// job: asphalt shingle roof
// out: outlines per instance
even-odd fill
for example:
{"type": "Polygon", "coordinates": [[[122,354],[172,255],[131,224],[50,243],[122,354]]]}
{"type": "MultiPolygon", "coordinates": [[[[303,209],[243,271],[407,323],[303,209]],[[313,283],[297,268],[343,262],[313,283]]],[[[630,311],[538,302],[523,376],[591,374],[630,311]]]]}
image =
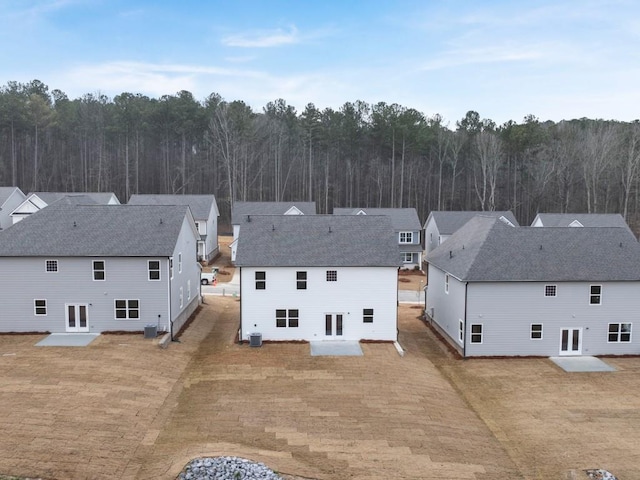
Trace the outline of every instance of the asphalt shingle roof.
{"type": "Polygon", "coordinates": [[[0,256],[172,256],[185,216],[189,210],[184,206],[85,205],[54,204],[35,213],[0,233],[0,256]]]}
{"type": "Polygon", "coordinates": [[[476,216],[455,233],[444,243],[432,251],[427,257],[428,262],[463,281],[619,281],[640,280],[640,245],[628,229],[616,227],[575,228],[511,227],[495,218],[476,216]]]}
{"type": "Polygon", "coordinates": [[[89,197],[96,203],[106,205],[115,195],[111,192],[32,192],[27,196],[36,195],[45,202],[49,206],[66,197],[89,197]]]}
{"type": "Polygon", "coordinates": [[[352,266],[390,266],[397,267],[401,265],[397,240],[387,216],[281,215],[251,217],[251,221],[243,223],[238,242],[236,265],[265,267],[270,266],[324,266],[329,267],[352,266]]]}
{"type": "Polygon", "coordinates": [[[388,216],[391,220],[394,231],[417,231],[421,230],[421,224],[415,208],[334,208],[333,213],[335,215],[356,215],[361,211],[368,215],[383,215],[388,216]]]}
{"type": "Polygon", "coordinates": [[[493,211],[489,212],[475,211],[432,211],[430,215],[436,223],[440,235],[451,235],[460,228],[477,215],[491,216],[497,218],[503,216],[510,221],[513,225],[518,226],[519,224],[511,211],[493,211]]]}
{"type": "Polygon", "coordinates": [[[157,194],[135,194],[130,197],[128,204],[131,205],[172,205],[189,206],[195,219],[198,220],[204,220],[208,219],[212,208],[217,216],[218,212],[217,204],[214,195],[183,195],[157,194]]]}
{"type": "Polygon", "coordinates": [[[557,213],[541,213],[536,216],[542,221],[544,227],[569,227],[572,222],[576,220],[581,223],[584,227],[618,227],[629,228],[621,214],[609,214],[567,213],[563,214],[557,213]]]}
{"type": "Polygon", "coordinates": [[[231,223],[234,225],[245,224],[247,215],[284,215],[290,209],[295,206],[299,210],[305,215],[316,215],[316,206],[315,202],[234,202],[231,214],[231,223]]]}

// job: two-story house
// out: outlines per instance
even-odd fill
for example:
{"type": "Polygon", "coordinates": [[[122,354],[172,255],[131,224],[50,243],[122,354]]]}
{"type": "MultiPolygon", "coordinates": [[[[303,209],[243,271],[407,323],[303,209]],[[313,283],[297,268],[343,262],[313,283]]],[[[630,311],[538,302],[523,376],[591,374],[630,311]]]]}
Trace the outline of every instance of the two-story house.
{"type": "Polygon", "coordinates": [[[200,238],[198,241],[198,249],[197,253],[199,261],[208,262],[212,260],[219,254],[218,231],[218,222],[219,212],[216,200],[214,195],[198,195],[142,194],[135,194],[130,197],[128,204],[133,205],[174,205],[189,206],[193,215],[200,238]]]}
{"type": "Polygon", "coordinates": [[[13,210],[10,215],[14,224],[36,212],[48,206],[56,203],[77,204],[119,205],[120,203],[116,195],[111,192],[33,192],[28,194],[24,200],[16,207],[13,210]]]}
{"type": "Polygon", "coordinates": [[[426,311],[429,321],[458,352],[465,357],[484,356],[628,355],[640,353],[640,336],[633,334],[635,319],[640,308],[640,246],[628,229],[621,227],[549,228],[513,227],[497,218],[478,215],[472,219],[428,255],[429,279],[426,301],[426,311]]]}
{"type": "Polygon", "coordinates": [[[283,215],[267,216],[253,216],[242,225],[242,232],[239,238],[236,264],[240,271],[241,295],[241,338],[246,341],[252,333],[259,332],[263,339],[281,341],[362,340],[397,341],[397,272],[399,265],[397,242],[387,216],[283,215]]]}
{"type": "Polygon", "coordinates": [[[2,295],[2,311],[0,317],[0,332],[69,332],[142,331],[148,325],[156,325],[159,331],[177,332],[200,303],[200,267],[196,260],[196,244],[198,237],[192,214],[186,206],[76,205],[59,204],[45,208],[0,233],[0,291],[2,295]]]}
{"type": "Polygon", "coordinates": [[[412,268],[421,267],[422,263],[422,257],[421,224],[415,208],[334,208],[333,215],[382,215],[386,216],[390,219],[392,227],[395,233],[401,261],[403,268],[407,269],[412,268]]]}
{"type": "Polygon", "coordinates": [[[11,212],[26,199],[25,194],[17,187],[0,187],[0,230],[6,229],[13,224],[11,216],[11,212]]]}

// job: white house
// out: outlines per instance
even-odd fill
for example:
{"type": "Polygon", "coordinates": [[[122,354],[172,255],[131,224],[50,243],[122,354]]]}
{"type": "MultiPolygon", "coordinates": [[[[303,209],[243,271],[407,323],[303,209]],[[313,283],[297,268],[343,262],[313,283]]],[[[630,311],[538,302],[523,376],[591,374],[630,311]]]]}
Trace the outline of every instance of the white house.
{"type": "Polygon", "coordinates": [[[160,194],[156,195],[148,194],[135,194],[130,197],[128,204],[133,205],[174,205],[189,206],[193,215],[200,238],[198,242],[198,260],[208,262],[214,259],[219,253],[218,234],[218,222],[219,212],[216,200],[214,195],[178,195],[160,194]]]}
{"type": "Polygon", "coordinates": [[[196,259],[197,230],[189,208],[184,206],[76,205],[56,204],[43,209],[0,233],[0,289],[2,293],[1,332],[70,332],[141,331],[148,325],[156,325],[159,330],[176,334],[200,302],[200,267],[196,259]]]}
{"type": "Polygon", "coordinates": [[[240,226],[246,222],[251,216],[262,215],[316,215],[316,206],[315,202],[246,202],[238,201],[233,204],[231,214],[231,222],[233,229],[233,240],[230,245],[231,253],[231,260],[235,262],[238,241],[240,230],[240,226]]]}
{"type": "Polygon", "coordinates": [[[13,224],[11,216],[11,212],[26,199],[26,195],[17,187],[0,187],[0,230],[6,229],[13,224]]]}
{"type": "Polygon", "coordinates": [[[389,220],[386,216],[284,215],[252,217],[242,225],[242,233],[239,238],[236,264],[240,269],[241,299],[241,338],[246,341],[252,333],[260,333],[263,339],[280,341],[361,340],[393,341],[397,340],[397,272],[399,265],[397,243],[389,220]]]}
{"type": "Polygon", "coordinates": [[[408,269],[422,266],[422,257],[421,224],[415,208],[334,208],[333,215],[385,215],[390,219],[396,238],[402,264],[402,268],[408,269]]]}
{"type": "Polygon", "coordinates": [[[458,352],[465,357],[482,356],[628,355],[640,353],[640,335],[633,334],[635,320],[640,306],[640,246],[628,229],[619,227],[551,228],[512,227],[495,218],[476,216],[426,257],[429,267],[429,281],[426,300],[426,311],[429,321],[458,352]]]}
{"type": "Polygon", "coordinates": [[[16,207],[13,210],[10,215],[14,224],[34,213],[48,206],[56,203],[77,204],[86,204],[119,205],[120,203],[115,194],[110,192],[32,192],[16,207]]]}
{"type": "Polygon", "coordinates": [[[470,220],[479,214],[486,216],[499,217],[504,217],[504,220],[515,226],[519,225],[512,212],[508,211],[480,212],[482,211],[431,211],[424,225],[425,235],[425,256],[442,243],[470,220]]]}

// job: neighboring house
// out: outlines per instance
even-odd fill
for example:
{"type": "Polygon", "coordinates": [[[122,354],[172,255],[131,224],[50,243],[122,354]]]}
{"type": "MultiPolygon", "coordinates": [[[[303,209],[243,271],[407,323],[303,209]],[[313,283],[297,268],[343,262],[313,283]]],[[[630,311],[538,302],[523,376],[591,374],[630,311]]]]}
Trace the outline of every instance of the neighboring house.
{"type": "Polygon", "coordinates": [[[496,218],[503,217],[506,222],[516,226],[520,226],[511,211],[495,211],[491,212],[473,211],[431,211],[424,225],[425,237],[425,256],[445,241],[456,231],[477,215],[491,216],[496,218]]]}
{"type": "Polygon", "coordinates": [[[134,194],[129,200],[128,204],[133,205],[176,205],[189,206],[193,215],[200,237],[198,244],[198,260],[208,262],[214,259],[219,253],[218,234],[218,222],[219,212],[216,200],[214,195],[152,195],[134,194]]]}
{"type": "Polygon", "coordinates": [[[596,228],[549,228],[511,227],[495,218],[476,216],[427,256],[429,282],[426,299],[426,312],[429,320],[464,357],[485,356],[640,355],[640,335],[633,335],[633,329],[640,329],[640,323],[635,321],[640,305],[640,246],[633,235],[625,228],[600,227],[596,228]]]}
{"type": "Polygon", "coordinates": [[[238,243],[236,263],[240,270],[241,290],[241,338],[246,341],[252,333],[259,332],[265,340],[293,341],[350,340],[397,341],[397,272],[399,265],[395,238],[389,219],[384,216],[351,216],[317,215],[293,216],[275,215],[252,217],[250,221],[243,224],[238,243]]]}
{"type": "Polygon", "coordinates": [[[581,214],[569,213],[564,214],[552,213],[538,213],[531,224],[532,227],[620,227],[630,229],[621,214],[589,214],[585,213],[581,214]]]}
{"type": "Polygon", "coordinates": [[[396,236],[396,241],[399,248],[400,256],[402,264],[402,268],[420,268],[422,264],[422,257],[421,224],[415,208],[334,208],[333,215],[383,215],[389,218],[396,236]]]}
{"type": "Polygon", "coordinates": [[[161,206],[51,205],[0,233],[0,290],[3,294],[0,332],[74,332],[141,331],[149,324],[157,325],[160,331],[177,332],[200,303],[200,267],[196,259],[197,230],[189,208],[184,206],[161,206]]]}
{"type": "Polygon", "coordinates": [[[119,205],[120,203],[115,194],[110,192],[78,192],[74,193],[68,192],[32,192],[12,211],[10,215],[14,224],[34,213],[50,205],[60,202],[70,204],[89,204],[112,205],[119,205]]]}
{"type": "Polygon", "coordinates": [[[260,215],[316,215],[316,206],[315,202],[235,202],[232,207],[231,216],[231,222],[233,229],[233,240],[230,245],[231,253],[231,260],[235,262],[238,238],[239,238],[240,226],[249,220],[251,216],[260,215]]]}
{"type": "Polygon", "coordinates": [[[13,224],[11,216],[11,212],[26,199],[26,195],[17,187],[0,187],[0,230],[6,229],[13,224]]]}

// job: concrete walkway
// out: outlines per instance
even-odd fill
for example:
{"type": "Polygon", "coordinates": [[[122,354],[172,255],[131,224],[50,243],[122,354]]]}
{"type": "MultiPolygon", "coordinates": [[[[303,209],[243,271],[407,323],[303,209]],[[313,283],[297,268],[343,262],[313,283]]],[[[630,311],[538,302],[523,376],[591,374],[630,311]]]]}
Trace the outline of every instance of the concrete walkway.
{"type": "Polygon", "coordinates": [[[85,347],[99,337],[99,334],[83,333],[71,333],[67,334],[63,333],[54,333],[49,335],[34,345],[41,347],[85,347]]]}
{"type": "Polygon", "coordinates": [[[612,372],[617,370],[598,358],[591,356],[559,356],[557,357],[550,357],[550,360],[567,372],[612,372]]]}

